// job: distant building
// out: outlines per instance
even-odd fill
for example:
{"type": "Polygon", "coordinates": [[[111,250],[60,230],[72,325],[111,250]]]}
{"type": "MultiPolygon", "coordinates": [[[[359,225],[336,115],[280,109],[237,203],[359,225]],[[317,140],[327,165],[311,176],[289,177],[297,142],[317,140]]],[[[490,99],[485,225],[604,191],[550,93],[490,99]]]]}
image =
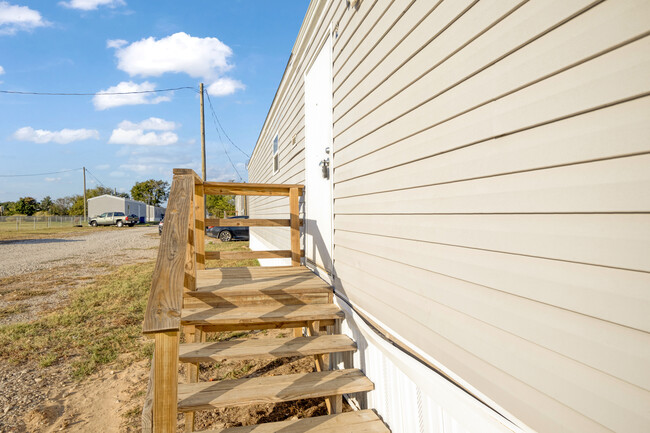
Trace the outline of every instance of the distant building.
{"type": "Polygon", "coordinates": [[[99,215],[105,212],[123,212],[128,215],[135,214],[140,218],[140,222],[153,222],[161,220],[165,213],[165,208],[151,205],[138,201],[110,195],[103,195],[88,199],[88,216],[91,217],[99,215]]]}

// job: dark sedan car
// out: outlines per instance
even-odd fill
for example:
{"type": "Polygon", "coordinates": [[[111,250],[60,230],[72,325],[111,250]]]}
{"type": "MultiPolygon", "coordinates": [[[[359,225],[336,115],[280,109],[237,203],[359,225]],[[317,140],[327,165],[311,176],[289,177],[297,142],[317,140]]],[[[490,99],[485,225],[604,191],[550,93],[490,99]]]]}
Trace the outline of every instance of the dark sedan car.
{"type": "MultiPolygon", "coordinates": [[[[206,234],[209,236],[214,237],[219,239],[223,242],[228,242],[234,240],[249,240],[249,227],[229,226],[211,226],[206,229],[206,234]]],[[[229,218],[234,220],[239,219],[248,219],[248,216],[236,216],[229,218]]]]}

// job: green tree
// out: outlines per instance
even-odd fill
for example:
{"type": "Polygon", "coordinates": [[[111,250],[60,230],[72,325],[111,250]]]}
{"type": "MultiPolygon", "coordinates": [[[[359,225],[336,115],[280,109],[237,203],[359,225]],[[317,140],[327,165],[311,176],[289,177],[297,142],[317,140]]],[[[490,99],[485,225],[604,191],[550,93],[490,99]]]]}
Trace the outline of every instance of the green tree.
{"type": "Polygon", "coordinates": [[[6,202],[1,202],[0,204],[3,208],[4,209],[2,213],[3,216],[9,216],[15,214],[15,202],[8,201],[6,202]]]}
{"type": "Polygon", "coordinates": [[[51,209],[53,205],[53,201],[49,195],[43,198],[39,204],[39,209],[48,213],[51,213],[51,209]]]}
{"type": "Polygon", "coordinates": [[[38,211],[38,204],[37,200],[32,197],[21,197],[16,203],[15,208],[16,212],[24,215],[31,216],[38,211]]]}
{"type": "Polygon", "coordinates": [[[159,206],[166,201],[169,195],[169,183],[165,181],[150,179],[145,181],[136,183],[131,190],[131,195],[132,199],[156,206],[159,206]]]}
{"type": "Polygon", "coordinates": [[[55,199],[49,211],[54,215],[70,215],[70,210],[76,199],[74,196],[66,196],[68,197],[63,197],[55,199]]]}
{"type": "Polygon", "coordinates": [[[235,200],[234,196],[230,195],[208,195],[206,199],[206,209],[208,213],[214,216],[219,217],[223,217],[224,211],[228,214],[235,214],[235,200]]]}

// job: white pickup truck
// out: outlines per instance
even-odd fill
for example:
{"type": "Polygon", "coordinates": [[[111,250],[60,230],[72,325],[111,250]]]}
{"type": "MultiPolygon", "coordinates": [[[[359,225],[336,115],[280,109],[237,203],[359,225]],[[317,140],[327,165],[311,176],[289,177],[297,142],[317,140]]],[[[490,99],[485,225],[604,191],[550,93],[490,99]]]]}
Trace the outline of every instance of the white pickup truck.
{"type": "Polygon", "coordinates": [[[89,219],[89,225],[96,227],[100,225],[116,225],[117,227],[121,227],[126,224],[132,227],[139,221],[135,215],[129,216],[122,212],[106,212],[94,217],[89,219]]]}

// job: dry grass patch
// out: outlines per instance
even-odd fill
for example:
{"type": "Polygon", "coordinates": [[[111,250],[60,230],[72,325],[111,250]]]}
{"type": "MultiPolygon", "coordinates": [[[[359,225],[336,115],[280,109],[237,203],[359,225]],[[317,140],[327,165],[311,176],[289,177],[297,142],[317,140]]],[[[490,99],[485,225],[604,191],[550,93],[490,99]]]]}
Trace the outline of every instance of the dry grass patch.
{"type": "Polygon", "coordinates": [[[0,358],[15,364],[25,363],[35,359],[43,366],[70,360],[73,366],[73,375],[78,378],[84,377],[97,370],[99,366],[116,361],[119,355],[125,353],[133,353],[136,359],[151,355],[151,344],[144,345],[141,333],[141,327],[153,270],[153,263],[122,266],[109,274],[98,277],[96,282],[81,288],[71,294],[69,304],[60,309],[29,323],[18,323],[0,327],[0,358]]]}

